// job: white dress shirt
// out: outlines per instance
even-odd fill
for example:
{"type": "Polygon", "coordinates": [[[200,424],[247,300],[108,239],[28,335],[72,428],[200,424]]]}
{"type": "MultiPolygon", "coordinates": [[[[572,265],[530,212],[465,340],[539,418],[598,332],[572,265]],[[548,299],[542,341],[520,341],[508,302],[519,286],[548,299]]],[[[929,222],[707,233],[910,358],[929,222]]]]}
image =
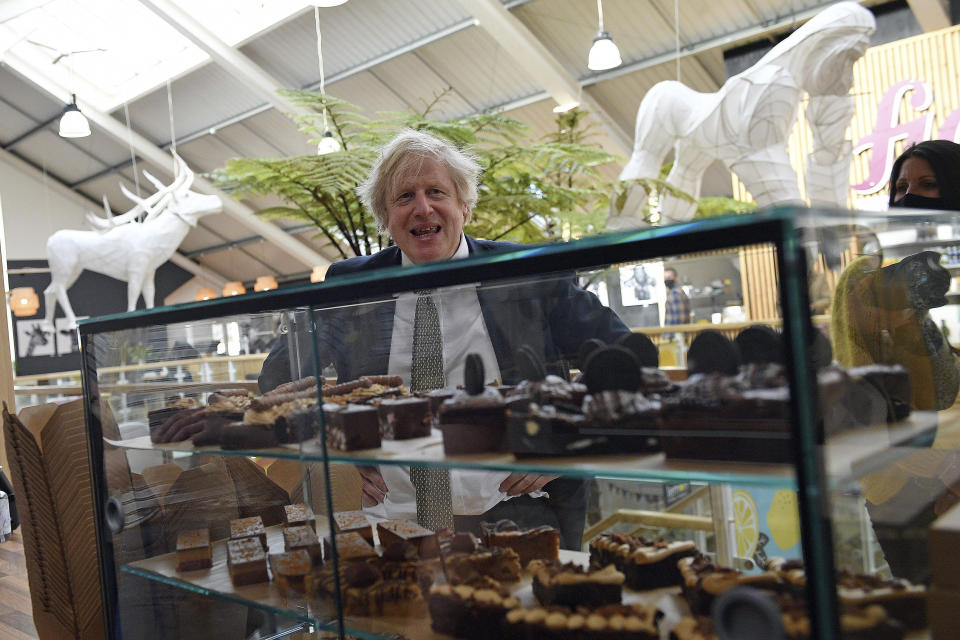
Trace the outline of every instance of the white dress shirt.
{"type": "MultiPolygon", "coordinates": [[[[500,380],[500,373],[494,349],[485,324],[475,285],[436,290],[433,295],[440,319],[446,388],[454,389],[463,384],[465,362],[468,353],[478,353],[483,361],[486,381],[500,380]]],[[[497,487],[510,473],[505,471],[471,471],[452,469],[451,474],[451,490],[454,515],[480,515],[508,496],[497,487]]],[[[418,294],[412,292],[399,295],[396,304],[388,374],[401,376],[406,386],[410,384],[414,319],[418,294]]],[[[390,519],[416,519],[415,493],[407,468],[393,465],[381,465],[379,469],[389,490],[384,503],[364,509],[370,515],[390,519]]],[[[464,235],[452,259],[460,259],[469,256],[469,249],[464,235]]],[[[402,253],[402,265],[407,266],[414,264],[402,253]]],[[[535,497],[543,493],[530,494],[535,497]]]]}

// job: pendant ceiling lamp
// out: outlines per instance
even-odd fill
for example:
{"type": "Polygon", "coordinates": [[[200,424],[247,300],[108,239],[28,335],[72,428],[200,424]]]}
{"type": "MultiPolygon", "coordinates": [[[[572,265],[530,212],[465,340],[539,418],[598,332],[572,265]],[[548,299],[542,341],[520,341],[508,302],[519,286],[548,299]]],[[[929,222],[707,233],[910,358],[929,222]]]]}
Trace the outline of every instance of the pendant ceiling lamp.
{"type": "Polygon", "coordinates": [[[14,316],[19,317],[27,317],[35,315],[39,308],[39,298],[35,291],[32,287],[18,287],[10,290],[10,298],[9,305],[14,316]]]}
{"type": "Polygon", "coordinates": [[[257,278],[253,289],[258,292],[273,290],[278,288],[278,284],[274,276],[270,275],[262,276],[257,278]]]}
{"type": "Polygon", "coordinates": [[[87,119],[80,110],[76,102],[76,96],[72,93],[72,101],[64,107],[59,124],[59,136],[66,138],[76,138],[90,136],[91,130],[87,119]]]}
{"type": "Polygon", "coordinates": [[[246,293],[246,290],[241,281],[233,281],[227,283],[224,287],[222,294],[225,297],[241,295],[246,293]]]}
{"type": "Polygon", "coordinates": [[[218,297],[216,292],[213,288],[207,287],[203,287],[198,290],[194,300],[199,301],[203,301],[213,299],[218,297]]]}
{"type": "Polygon", "coordinates": [[[620,53],[609,32],[605,31],[603,23],[602,0],[597,0],[599,24],[598,32],[594,39],[588,58],[588,68],[595,71],[607,70],[618,66],[622,64],[620,53]]]}
{"type": "Polygon", "coordinates": [[[324,281],[328,266],[314,266],[309,280],[313,283],[315,283],[324,281]]]}
{"type": "Polygon", "coordinates": [[[328,0],[327,3],[319,4],[315,4],[315,25],[317,40],[317,45],[318,61],[320,76],[320,92],[321,96],[324,100],[322,116],[323,116],[323,126],[324,132],[317,147],[317,155],[323,155],[339,151],[341,147],[340,143],[328,127],[325,87],[325,82],[321,42],[321,35],[319,13],[319,6],[335,6],[343,3],[332,0],[328,0]]]}

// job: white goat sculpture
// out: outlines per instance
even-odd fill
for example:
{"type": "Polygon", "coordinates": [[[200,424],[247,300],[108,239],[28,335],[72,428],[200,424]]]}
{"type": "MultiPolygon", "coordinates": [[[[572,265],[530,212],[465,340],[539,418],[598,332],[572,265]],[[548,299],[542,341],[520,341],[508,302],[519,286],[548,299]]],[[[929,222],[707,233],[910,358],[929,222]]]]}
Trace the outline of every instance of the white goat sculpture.
{"type": "Polygon", "coordinates": [[[133,209],[114,218],[111,214],[109,204],[104,197],[105,219],[88,212],[87,220],[96,230],[60,230],[51,235],[47,242],[47,253],[53,281],[45,290],[45,328],[52,328],[57,301],[62,306],[70,328],[76,327],[76,318],[66,292],[85,268],[127,282],[127,311],[133,311],[142,292],[147,309],[154,307],[154,275],[157,268],[168,260],[200,217],[221,211],[222,203],[218,196],[202,194],[189,190],[196,176],[181,158],[175,155],[179,171],[173,182],[167,186],[144,170],[144,175],[159,190],[147,199],[140,199],[121,185],[122,193],[138,204],[133,209]],[[145,213],[143,221],[137,219],[145,213]]]}

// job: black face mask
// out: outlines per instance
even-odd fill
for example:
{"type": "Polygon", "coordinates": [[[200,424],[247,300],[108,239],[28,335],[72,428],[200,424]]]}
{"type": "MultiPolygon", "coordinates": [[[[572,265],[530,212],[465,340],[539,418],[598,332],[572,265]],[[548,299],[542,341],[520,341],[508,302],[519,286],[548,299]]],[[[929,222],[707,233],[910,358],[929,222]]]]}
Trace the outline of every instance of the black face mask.
{"type": "Polygon", "coordinates": [[[666,279],[665,278],[664,283],[667,289],[672,289],[675,285],[675,280],[673,279],[666,279]]]}
{"type": "Polygon", "coordinates": [[[922,209],[939,210],[949,210],[950,208],[942,197],[932,198],[908,193],[902,198],[892,203],[890,207],[922,209]]]}

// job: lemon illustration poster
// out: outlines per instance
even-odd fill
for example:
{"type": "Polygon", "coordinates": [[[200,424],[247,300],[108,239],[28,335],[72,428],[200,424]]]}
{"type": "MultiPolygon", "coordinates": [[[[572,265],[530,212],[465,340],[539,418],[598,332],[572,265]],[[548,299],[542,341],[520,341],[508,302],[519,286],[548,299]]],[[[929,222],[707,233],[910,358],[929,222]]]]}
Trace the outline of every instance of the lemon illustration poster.
{"type": "Polygon", "coordinates": [[[737,556],[751,558],[760,561],[767,557],[801,558],[802,552],[798,505],[796,492],[791,489],[780,489],[764,487],[743,487],[734,489],[732,506],[736,532],[737,556]]]}

